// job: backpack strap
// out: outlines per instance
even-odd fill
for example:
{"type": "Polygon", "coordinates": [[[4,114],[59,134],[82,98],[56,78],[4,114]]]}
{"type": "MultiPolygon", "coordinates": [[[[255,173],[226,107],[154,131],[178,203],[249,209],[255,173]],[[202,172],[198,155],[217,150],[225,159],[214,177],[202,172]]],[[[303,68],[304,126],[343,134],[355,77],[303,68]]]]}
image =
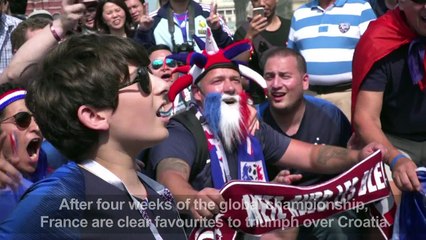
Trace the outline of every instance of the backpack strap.
{"type": "Polygon", "coordinates": [[[185,111],[174,116],[172,118],[180,123],[191,132],[195,139],[196,145],[196,157],[194,162],[191,168],[191,171],[189,179],[191,181],[202,171],[205,166],[207,161],[210,157],[209,155],[207,139],[205,135],[204,131],[200,122],[195,115],[196,108],[192,108],[191,110],[185,111]]]}

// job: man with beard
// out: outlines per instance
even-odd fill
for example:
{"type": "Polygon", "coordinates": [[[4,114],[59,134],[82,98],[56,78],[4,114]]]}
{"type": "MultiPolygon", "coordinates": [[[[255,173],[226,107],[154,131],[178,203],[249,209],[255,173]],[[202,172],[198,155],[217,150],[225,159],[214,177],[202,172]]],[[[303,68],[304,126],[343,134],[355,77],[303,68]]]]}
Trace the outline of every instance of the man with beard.
{"type": "MultiPolygon", "coordinates": [[[[191,132],[178,122],[171,120],[168,125],[169,137],[159,145],[152,148],[150,155],[150,162],[155,172],[157,180],[169,188],[177,200],[190,204],[185,210],[191,213],[193,218],[198,219],[205,217],[212,218],[219,210],[219,206],[223,199],[218,193],[225,183],[233,179],[263,181],[268,181],[265,166],[266,162],[288,167],[295,168],[327,174],[339,173],[349,168],[374,150],[380,148],[384,150],[380,145],[372,144],[360,151],[349,150],[337,147],[322,145],[315,145],[293,140],[275,131],[264,122],[260,122],[257,130],[252,135],[249,130],[251,112],[241,82],[241,76],[254,80],[262,86],[266,87],[263,78],[259,78],[255,71],[237,64],[229,58],[240,54],[242,49],[246,50],[250,49],[249,42],[245,41],[233,45],[223,50],[215,48],[207,49],[202,53],[193,53],[190,62],[194,64],[188,74],[174,82],[169,92],[169,97],[172,101],[180,90],[192,84],[192,91],[195,102],[194,113],[204,131],[210,159],[206,161],[200,172],[193,174],[193,166],[199,163],[200,159],[196,159],[197,145],[202,143],[196,142],[191,132]]],[[[292,175],[284,174],[286,184],[300,179],[300,175],[292,175]]],[[[212,43],[212,38],[207,40],[212,43]]]]}
{"type": "MultiPolygon", "coordinates": [[[[274,46],[278,47],[287,45],[287,41],[290,28],[290,20],[282,18],[276,14],[276,10],[277,0],[251,0],[253,8],[259,7],[263,7],[264,11],[263,15],[253,13],[252,19],[248,22],[245,23],[237,29],[234,36],[234,40],[237,41],[243,39],[250,39],[253,43],[253,51],[249,63],[249,67],[262,74],[263,70],[261,64],[262,55],[270,48],[274,46]]],[[[248,90],[255,103],[262,103],[265,99],[263,89],[259,88],[257,84],[250,84],[248,90]]]]}

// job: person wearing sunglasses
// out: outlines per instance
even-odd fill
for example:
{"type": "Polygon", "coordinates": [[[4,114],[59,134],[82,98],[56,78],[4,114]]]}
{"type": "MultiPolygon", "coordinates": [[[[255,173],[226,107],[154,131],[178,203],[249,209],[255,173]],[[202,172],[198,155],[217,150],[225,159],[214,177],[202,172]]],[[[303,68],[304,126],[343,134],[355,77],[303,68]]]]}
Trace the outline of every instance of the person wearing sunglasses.
{"type": "MultiPolygon", "coordinates": [[[[39,65],[40,70],[29,84],[26,101],[30,110],[38,110],[33,114],[46,139],[71,161],[57,170],[51,176],[34,184],[25,194],[10,218],[6,219],[0,227],[0,240],[18,236],[23,238],[40,239],[187,239],[183,229],[173,223],[180,219],[172,196],[168,190],[153,180],[139,173],[135,158],[140,149],[150,147],[168,137],[166,125],[169,116],[165,112],[170,104],[166,99],[168,88],[166,84],[148,72],[149,60],[145,50],[140,46],[127,39],[111,35],[92,35],[71,36],[53,49],[39,65]],[[155,219],[166,219],[166,225],[155,224],[155,219]],[[99,224],[102,219],[110,223],[99,224]]],[[[31,40],[25,44],[33,44],[31,40]]]]}
{"type": "Polygon", "coordinates": [[[8,83],[0,85],[0,187],[0,222],[7,217],[16,206],[20,198],[27,188],[32,185],[32,182],[37,180],[40,174],[45,175],[47,166],[45,158],[40,159],[42,138],[41,133],[38,126],[35,122],[30,111],[26,108],[25,101],[26,91],[16,84],[8,83]]]}
{"type": "MultiPolygon", "coordinates": [[[[160,78],[166,82],[169,87],[178,77],[178,73],[173,72],[179,65],[176,60],[167,58],[167,56],[172,55],[170,48],[166,45],[160,44],[152,47],[148,50],[150,62],[149,68],[152,74],[160,78]]],[[[188,107],[191,100],[192,100],[191,95],[190,88],[183,90],[175,100],[172,114],[175,114],[184,111],[188,107]]]]}
{"type": "MultiPolygon", "coordinates": [[[[354,78],[353,89],[353,102],[352,109],[354,113],[353,124],[356,135],[361,144],[367,141],[377,141],[382,143],[390,150],[386,160],[390,167],[395,185],[403,191],[419,191],[421,187],[416,172],[417,167],[426,166],[426,124],[426,97],[425,93],[426,81],[425,69],[426,63],[425,52],[426,40],[426,0],[400,0],[397,8],[387,13],[371,24],[355,50],[353,74],[354,78]]],[[[396,191],[395,195],[399,195],[396,191]]]]}

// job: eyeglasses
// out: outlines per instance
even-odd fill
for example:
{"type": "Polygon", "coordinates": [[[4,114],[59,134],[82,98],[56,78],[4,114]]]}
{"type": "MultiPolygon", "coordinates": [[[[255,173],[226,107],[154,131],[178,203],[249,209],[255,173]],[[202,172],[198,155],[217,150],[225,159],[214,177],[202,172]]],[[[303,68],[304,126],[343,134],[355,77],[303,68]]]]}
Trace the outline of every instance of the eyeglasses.
{"type": "Polygon", "coordinates": [[[426,0],[412,0],[414,3],[419,4],[426,4],[426,0]]]}
{"type": "Polygon", "coordinates": [[[18,127],[18,128],[23,129],[27,129],[31,123],[32,118],[32,114],[28,112],[19,112],[14,115],[5,119],[3,119],[0,123],[3,123],[8,120],[13,118],[14,120],[14,121],[18,127]]]}
{"type": "Polygon", "coordinates": [[[135,83],[139,83],[139,85],[142,90],[145,94],[149,95],[151,92],[152,86],[151,88],[151,83],[148,71],[147,71],[146,67],[140,67],[137,69],[137,73],[135,79],[132,81],[123,84],[118,88],[124,88],[131,85],[135,83]]]}
{"type": "MultiPolygon", "coordinates": [[[[161,59],[157,59],[153,61],[151,65],[154,70],[156,70],[160,68],[164,65],[164,60],[161,59]]],[[[168,67],[173,68],[177,66],[177,64],[176,60],[172,59],[165,58],[165,63],[168,67]]]]}

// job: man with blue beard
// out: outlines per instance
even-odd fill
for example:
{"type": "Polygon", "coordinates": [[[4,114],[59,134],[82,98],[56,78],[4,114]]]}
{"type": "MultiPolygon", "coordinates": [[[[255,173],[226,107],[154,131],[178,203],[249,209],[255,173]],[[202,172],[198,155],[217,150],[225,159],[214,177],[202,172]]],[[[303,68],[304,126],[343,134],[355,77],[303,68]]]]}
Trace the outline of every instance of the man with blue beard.
{"type": "MultiPolygon", "coordinates": [[[[245,41],[230,46],[223,50],[215,48],[207,49],[202,53],[194,53],[191,57],[192,66],[188,74],[175,81],[169,92],[170,101],[184,88],[192,85],[193,98],[195,102],[193,109],[188,111],[193,113],[204,133],[209,154],[209,159],[197,159],[197,148],[200,144],[190,130],[178,121],[171,120],[168,125],[169,137],[159,145],[152,148],[150,152],[150,165],[156,176],[157,180],[169,188],[176,199],[186,204],[186,209],[179,208],[185,213],[190,213],[194,219],[211,218],[219,212],[219,208],[223,200],[219,192],[226,182],[237,179],[241,180],[268,181],[265,165],[268,162],[283,166],[330,174],[341,172],[349,168],[377,149],[386,150],[377,144],[372,144],[360,151],[350,150],[324,145],[315,145],[293,140],[277,132],[263,122],[258,122],[257,127],[253,135],[250,128],[254,114],[242,86],[242,76],[251,80],[265,88],[266,84],[263,79],[251,69],[237,64],[232,58],[240,54],[242,50],[250,49],[249,42],[245,41]],[[202,169],[194,174],[194,165],[198,165],[200,161],[204,161],[202,169]]],[[[278,177],[279,182],[288,183],[300,179],[300,175],[291,175],[285,173],[278,177]]]]}

